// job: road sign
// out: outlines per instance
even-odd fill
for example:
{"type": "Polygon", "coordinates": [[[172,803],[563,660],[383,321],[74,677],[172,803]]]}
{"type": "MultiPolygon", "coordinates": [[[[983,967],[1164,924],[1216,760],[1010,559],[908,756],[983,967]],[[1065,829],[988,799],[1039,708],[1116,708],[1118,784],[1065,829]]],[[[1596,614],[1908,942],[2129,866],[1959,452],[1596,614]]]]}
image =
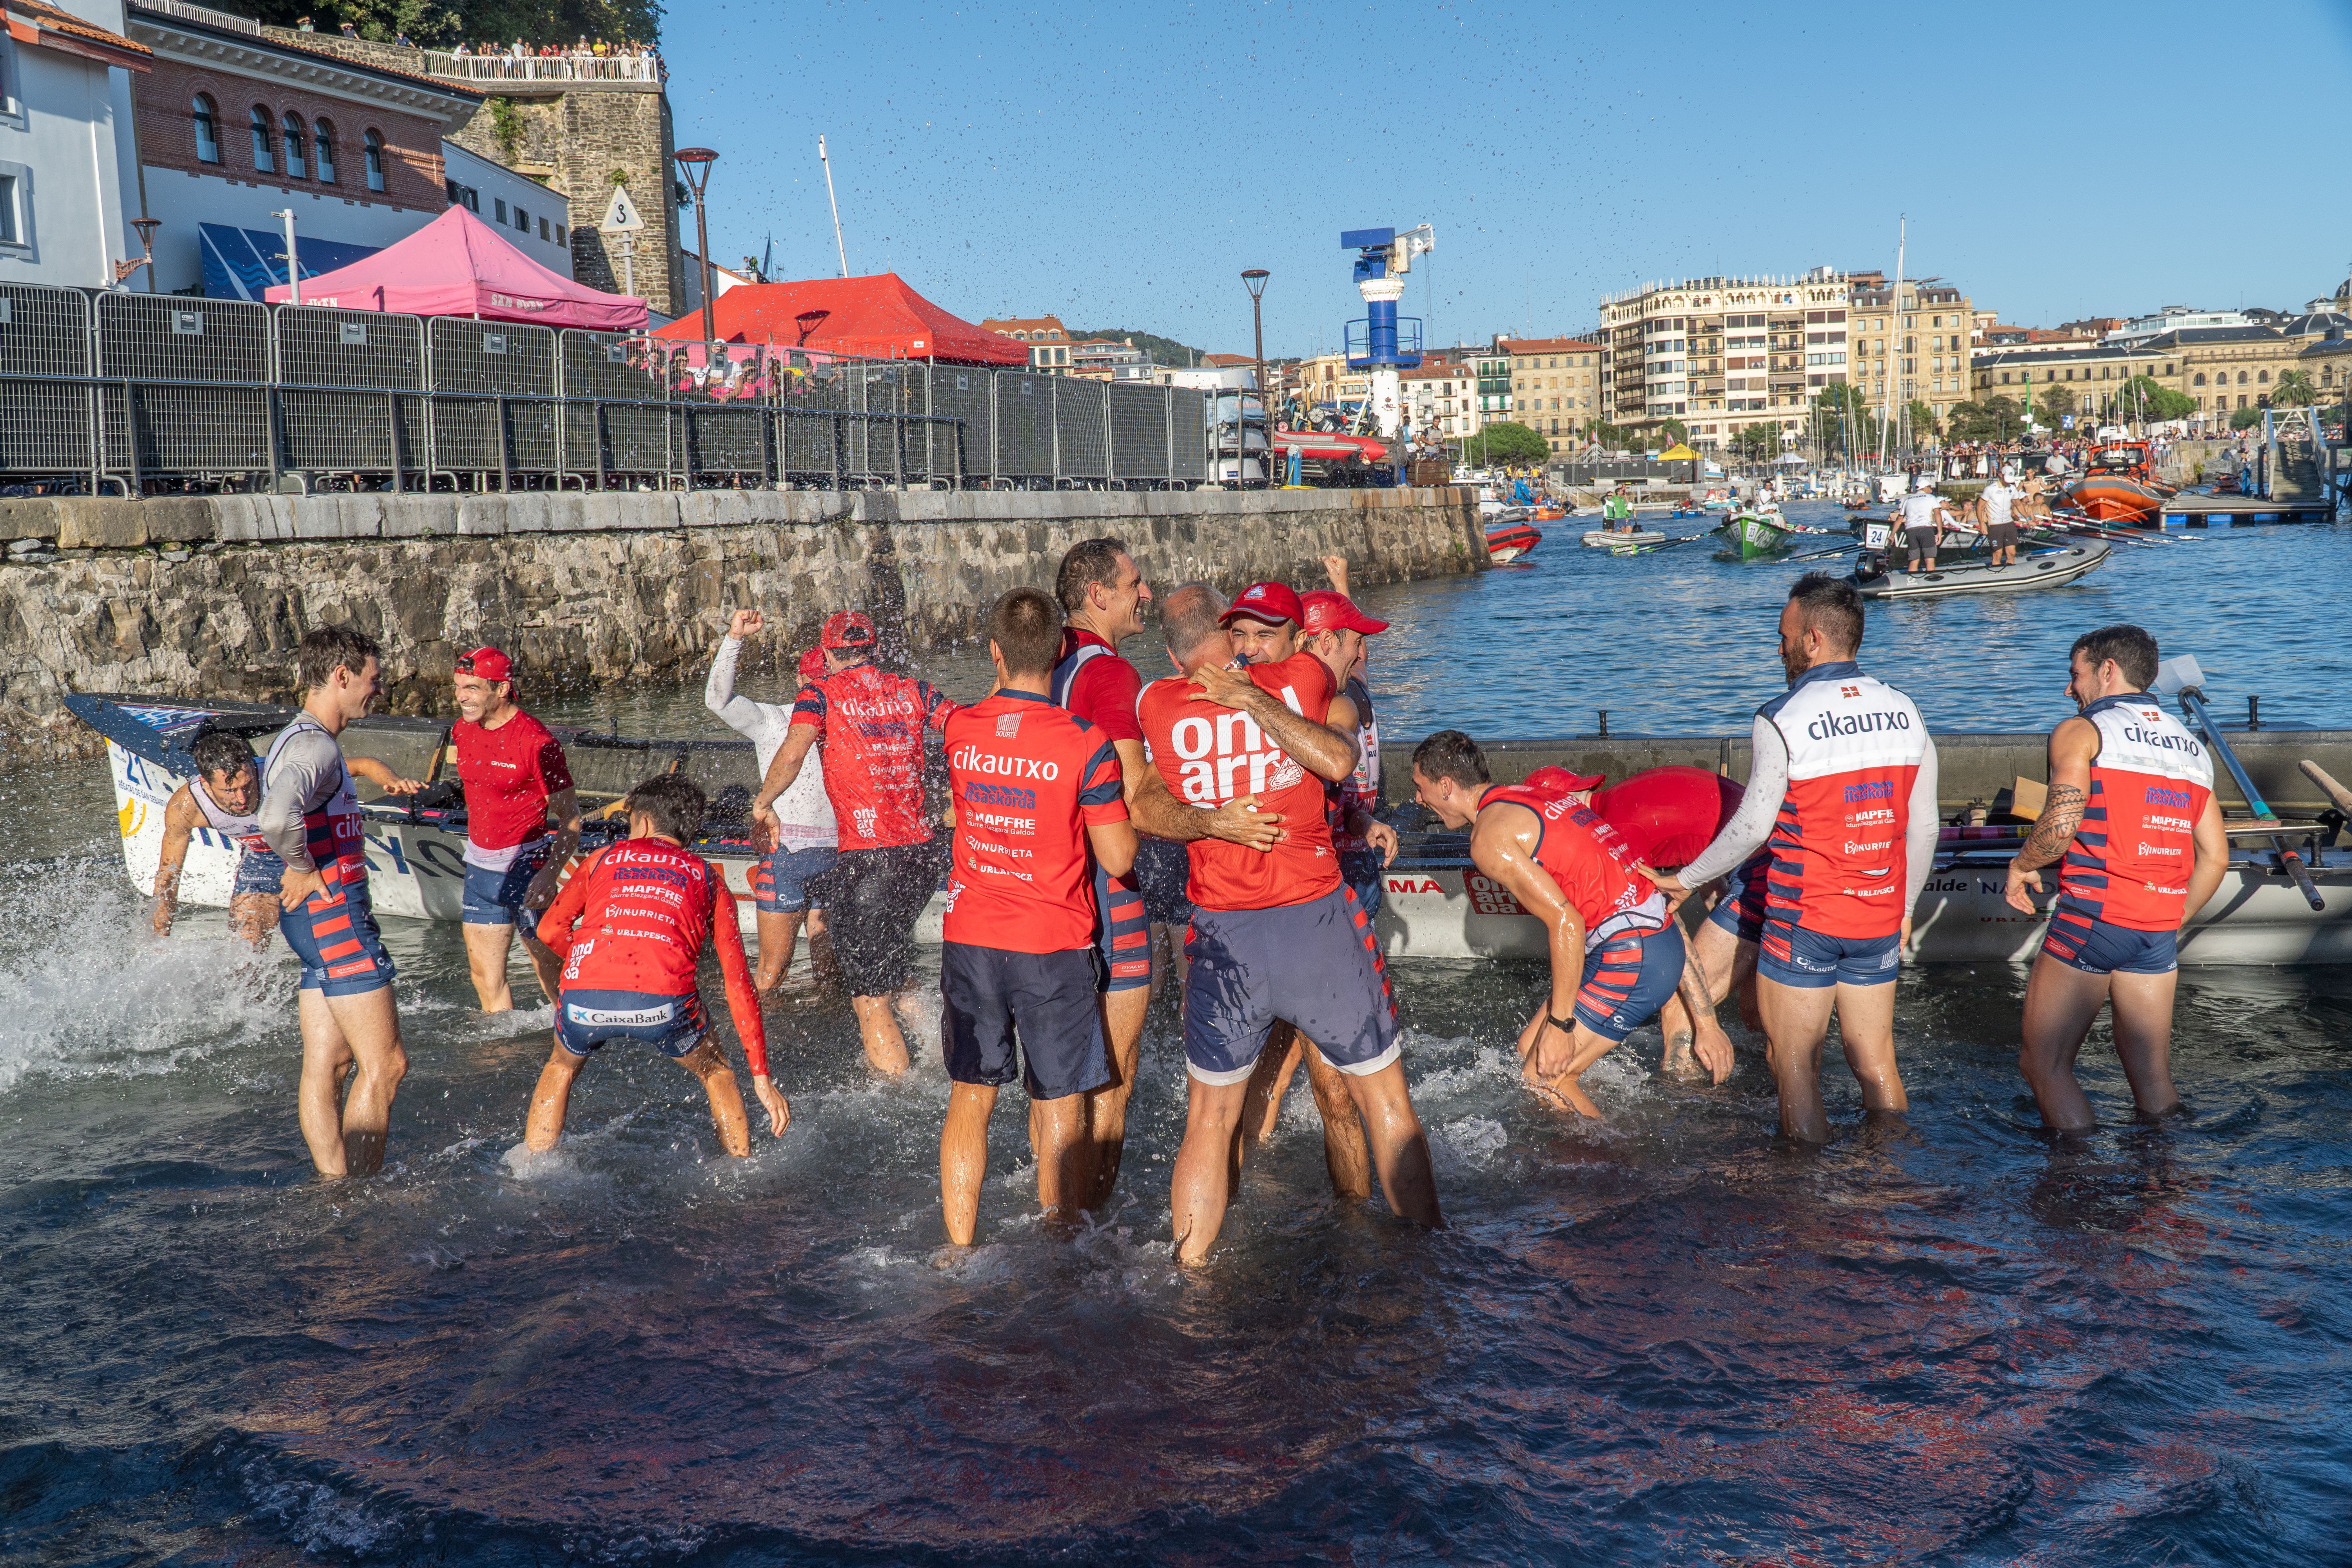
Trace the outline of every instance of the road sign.
{"type": "Polygon", "coordinates": [[[632,201],[625,185],[614,185],[608,207],[599,226],[601,232],[632,234],[644,230],[645,219],[632,201]]]}

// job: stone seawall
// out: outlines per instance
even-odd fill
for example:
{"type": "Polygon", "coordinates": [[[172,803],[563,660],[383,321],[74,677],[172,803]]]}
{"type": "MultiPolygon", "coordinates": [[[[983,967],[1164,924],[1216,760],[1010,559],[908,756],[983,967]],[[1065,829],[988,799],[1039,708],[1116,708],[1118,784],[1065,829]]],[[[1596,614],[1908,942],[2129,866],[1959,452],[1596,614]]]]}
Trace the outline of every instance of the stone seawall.
{"type": "Polygon", "coordinates": [[[0,765],[95,752],[97,740],[61,710],[67,689],[278,701],[291,696],[290,649],[310,626],[348,621],[383,643],[392,710],[440,711],[455,654],[487,641],[505,647],[541,688],[633,679],[677,681],[698,674],[732,607],[760,606],[804,644],[825,615],[845,606],[873,609],[891,637],[913,646],[969,636],[996,595],[1017,584],[1045,586],[1068,544],[1101,533],[1125,538],[1157,585],[1207,579],[1229,593],[1259,577],[1320,584],[1320,555],[1345,555],[1360,584],[1482,571],[1488,563],[1472,491],[1456,488],[1359,491],[1185,492],[547,492],[509,496],[230,496],[142,500],[0,500],[0,539],[52,541],[56,559],[0,566],[0,765]]]}

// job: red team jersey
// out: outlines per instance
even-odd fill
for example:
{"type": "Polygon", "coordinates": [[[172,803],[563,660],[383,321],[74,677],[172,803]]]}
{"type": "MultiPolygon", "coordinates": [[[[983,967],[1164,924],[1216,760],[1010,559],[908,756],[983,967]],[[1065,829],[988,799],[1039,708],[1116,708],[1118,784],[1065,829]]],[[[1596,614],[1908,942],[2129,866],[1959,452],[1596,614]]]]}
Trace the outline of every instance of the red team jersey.
{"type": "Polygon", "coordinates": [[[1771,859],[1766,891],[1766,916],[1830,938],[1871,939],[1895,935],[1901,928],[1906,886],[1905,844],[1913,782],[1927,755],[1925,723],[1907,696],[1860,672],[1851,660],[1813,666],[1785,693],[1759,710],[1778,727],[1789,753],[1789,782],[1779,817],[1767,842],[1771,859]]]}
{"type": "Polygon", "coordinates": [[[496,729],[460,720],[450,729],[466,805],[468,841],[481,849],[499,850],[528,843],[548,831],[547,803],[551,796],[573,787],[564,753],[556,739],[536,718],[519,710],[496,729]]]}
{"type": "Polygon", "coordinates": [[[1536,860],[1550,876],[1583,925],[1588,952],[1616,935],[1661,930],[1668,921],[1664,898],[1656,887],[1633,868],[1640,858],[1611,825],[1582,802],[1518,786],[1492,786],[1480,797],[1479,807],[1511,802],[1535,813],[1540,828],[1536,860]]]}
{"type": "Polygon", "coordinates": [[[944,731],[956,817],[944,935],[948,942],[1026,953],[1057,952],[1096,945],[1096,910],[1087,826],[1127,820],[1120,769],[1114,745],[1102,732],[1039,695],[1005,689],[950,717],[944,731]]]}
{"type": "MultiPolygon", "coordinates": [[[[1261,810],[1280,815],[1286,837],[1267,853],[1210,838],[1190,844],[1192,901],[1213,911],[1286,907],[1320,898],[1342,885],[1325,809],[1324,781],[1290,758],[1244,714],[1202,699],[1187,679],[1179,677],[1148,684],[1139,697],[1138,714],[1153,762],[1177,798],[1209,809],[1243,796],[1256,796],[1261,810]]],[[[1335,689],[1328,670],[1312,653],[1301,652],[1277,663],[1251,666],[1246,672],[1253,682],[1314,722],[1324,722],[1335,689]]]]}
{"type": "Polygon", "coordinates": [[[2083,710],[2100,736],[2083,819],[2061,866],[2061,905],[2126,930],[2175,931],[2181,922],[2194,857],[2194,827],[2211,798],[2212,762],[2202,743],[2143,692],[2102,699],[2083,710]]]}
{"type": "Polygon", "coordinates": [[[1680,868],[1697,858],[1735,813],[1744,793],[1742,785],[1706,768],[1668,764],[1644,770],[1593,795],[1590,803],[1595,813],[1614,828],[1642,862],[1662,871],[1680,868]]]}
{"type": "Polygon", "coordinates": [[[695,994],[698,962],[706,943],[717,946],[729,1005],[752,1072],[767,1073],[763,1026],[742,944],[736,900],[719,872],[692,852],[659,838],[628,838],[609,846],[576,870],[538,924],[540,942],[566,956],[561,991],[617,991],[662,997],[695,994]]]}
{"type": "Polygon", "coordinates": [[[958,705],[924,681],[884,672],[866,663],[814,679],[801,686],[793,705],[793,724],[814,727],[823,744],[823,780],[838,822],[838,848],[846,851],[927,843],[933,834],[925,812],[922,775],[924,728],[942,728],[958,705]]]}
{"type": "Polygon", "coordinates": [[[1093,632],[1066,629],[1061,652],[1054,672],[1051,700],[1096,727],[1106,739],[1140,742],[1144,738],[1135,710],[1143,680],[1134,666],[1093,632]]]}

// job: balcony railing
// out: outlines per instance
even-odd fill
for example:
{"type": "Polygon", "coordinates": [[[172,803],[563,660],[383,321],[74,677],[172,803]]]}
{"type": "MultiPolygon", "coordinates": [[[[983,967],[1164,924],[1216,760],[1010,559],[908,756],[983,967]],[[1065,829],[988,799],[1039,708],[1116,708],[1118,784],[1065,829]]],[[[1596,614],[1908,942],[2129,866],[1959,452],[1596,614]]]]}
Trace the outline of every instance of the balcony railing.
{"type": "Polygon", "coordinates": [[[425,51],[428,74],[453,79],[484,81],[600,81],[659,83],[663,79],[661,63],[657,57],[602,57],[576,54],[551,56],[457,55],[437,51],[425,51]]]}

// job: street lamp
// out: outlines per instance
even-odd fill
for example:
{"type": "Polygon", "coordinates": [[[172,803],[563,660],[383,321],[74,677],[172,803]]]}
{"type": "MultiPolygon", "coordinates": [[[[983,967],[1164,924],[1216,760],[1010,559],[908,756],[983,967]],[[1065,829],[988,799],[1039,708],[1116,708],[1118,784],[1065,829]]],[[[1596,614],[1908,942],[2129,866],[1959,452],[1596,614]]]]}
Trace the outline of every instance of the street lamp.
{"type": "MultiPolygon", "coordinates": [[[[1256,389],[1260,395],[1262,414],[1268,419],[1269,458],[1271,461],[1273,421],[1267,400],[1264,363],[1261,298],[1270,273],[1265,268],[1251,268],[1242,272],[1241,276],[1253,301],[1253,313],[1255,364],[1255,374],[1256,389]]],[[[1245,453],[1245,421],[1244,421],[1241,450],[1245,453]]]]}
{"type": "Polygon", "coordinates": [[[798,346],[804,346],[808,338],[817,326],[829,318],[831,311],[825,309],[813,309],[797,313],[793,319],[800,330],[798,346]]]}
{"type": "Polygon", "coordinates": [[[150,217],[131,220],[131,226],[137,230],[142,247],[143,258],[137,262],[118,262],[115,267],[115,280],[119,285],[133,271],[142,267],[147,269],[147,279],[150,294],[156,292],[152,262],[152,237],[162,221],[150,217]]]}
{"type": "Polygon", "coordinates": [[[710,149],[695,147],[678,150],[674,155],[692,193],[697,215],[698,244],[702,315],[706,344],[716,341],[712,295],[713,283],[708,240],[705,194],[710,165],[719,154],[710,149]]]}

